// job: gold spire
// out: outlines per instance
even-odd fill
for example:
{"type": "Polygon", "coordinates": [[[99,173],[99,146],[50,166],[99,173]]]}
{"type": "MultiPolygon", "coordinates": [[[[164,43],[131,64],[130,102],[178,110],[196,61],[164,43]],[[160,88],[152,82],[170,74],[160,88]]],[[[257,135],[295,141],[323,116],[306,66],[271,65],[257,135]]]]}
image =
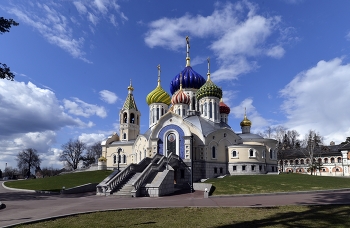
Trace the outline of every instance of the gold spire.
{"type": "Polygon", "coordinates": [[[250,127],[252,124],[252,122],[247,118],[246,113],[246,107],[245,110],[244,118],[241,123],[240,122],[241,127],[248,126],[250,127]]]}
{"type": "Polygon", "coordinates": [[[208,56],[207,60],[208,64],[208,70],[207,77],[207,81],[211,80],[210,79],[210,59],[208,56]]]}
{"type": "Polygon", "coordinates": [[[158,87],[160,87],[160,81],[161,83],[160,77],[161,67],[159,63],[157,67],[158,69],[158,87]]]}
{"type": "Polygon", "coordinates": [[[190,66],[190,61],[189,52],[190,46],[189,42],[189,38],[190,37],[186,36],[187,50],[186,63],[186,67],[190,66]]]}
{"type": "Polygon", "coordinates": [[[130,86],[129,84],[128,89],[129,93],[133,93],[132,92],[134,89],[132,85],[132,82],[130,78],[130,86]]]}

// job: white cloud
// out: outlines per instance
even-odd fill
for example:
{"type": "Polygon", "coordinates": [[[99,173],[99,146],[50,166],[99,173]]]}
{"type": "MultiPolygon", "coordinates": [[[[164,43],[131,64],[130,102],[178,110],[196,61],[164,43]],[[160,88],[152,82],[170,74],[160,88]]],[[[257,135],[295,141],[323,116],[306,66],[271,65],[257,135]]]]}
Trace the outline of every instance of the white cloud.
{"type": "Polygon", "coordinates": [[[349,42],[350,40],[350,32],[348,32],[345,37],[349,42]]]}
{"type": "Polygon", "coordinates": [[[275,46],[268,50],[267,51],[267,55],[271,57],[278,58],[282,58],[284,56],[285,52],[286,51],[282,48],[284,47],[282,47],[278,45],[279,46],[275,46]]]}
{"type": "Polygon", "coordinates": [[[17,167],[16,159],[16,155],[21,151],[25,149],[30,148],[36,149],[39,154],[39,156],[42,160],[41,167],[51,165],[56,164],[55,167],[60,166],[58,160],[54,161],[51,157],[52,157],[51,145],[56,141],[56,133],[53,131],[47,130],[49,131],[37,132],[30,132],[22,134],[16,134],[9,136],[4,136],[0,141],[0,149],[1,153],[0,160],[3,162],[0,164],[0,168],[6,163],[13,168],[17,167]]]}
{"type": "Polygon", "coordinates": [[[98,18],[92,13],[89,12],[87,17],[89,21],[95,25],[96,26],[98,22],[98,18]]]}
{"type": "Polygon", "coordinates": [[[107,135],[103,133],[92,133],[88,134],[86,133],[82,133],[78,138],[79,140],[83,142],[88,146],[90,146],[97,142],[99,142],[107,138],[107,135]]]}
{"type": "Polygon", "coordinates": [[[108,10],[106,4],[108,4],[108,1],[104,0],[94,0],[93,3],[102,14],[106,14],[108,10]]]}
{"type": "Polygon", "coordinates": [[[22,82],[0,80],[0,124],[1,128],[0,135],[6,136],[19,133],[40,132],[50,130],[57,130],[66,126],[83,126],[84,124],[81,120],[73,118],[65,113],[62,107],[53,92],[47,89],[42,89],[30,82],[26,84],[22,82]],[[21,90],[21,94],[17,92],[21,90]]]}
{"type": "Polygon", "coordinates": [[[245,110],[246,109],[247,118],[252,122],[252,129],[254,129],[254,131],[259,131],[265,127],[269,125],[269,121],[263,118],[257,111],[253,104],[253,99],[251,98],[246,98],[246,99],[242,101],[239,105],[231,108],[231,114],[236,118],[243,120],[244,116],[245,110]]]}
{"type": "Polygon", "coordinates": [[[286,113],[288,119],[285,126],[296,130],[303,136],[309,130],[315,130],[325,137],[325,141],[327,144],[332,140],[339,143],[345,140],[346,136],[350,135],[350,117],[347,111],[348,98],[350,97],[350,79],[349,75],[350,69],[350,64],[343,64],[339,57],[329,61],[319,61],[317,65],[307,70],[296,75],[294,79],[280,91],[281,95],[285,99],[282,106],[283,111],[286,113]]]}
{"type": "Polygon", "coordinates": [[[66,109],[70,113],[78,116],[89,117],[93,115],[96,115],[102,118],[105,118],[107,115],[106,111],[104,107],[95,105],[89,104],[77,98],[73,98],[74,101],[72,101],[65,99],[63,101],[65,110],[66,109]]]}
{"type": "Polygon", "coordinates": [[[87,8],[80,2],[78,1],[74,1],[73,3],[75,6],[77,10],[80,14],[85,14],[87,12],[87,8]]]}
{"type": "Polygon", "coordinates": [[[112,92],[107,90],[103,90],[99,92],[100,96],[100,99],[108,103],[109,104],[114,104],[117,100],[118,98],[115,93],[112,92]]]}
{"type": "MultiPolygon", "coordinates": [[[[36,30],[50,43],[59,47],[74,57],[82,60],[88,63],[92,62],[86,58],[86,53],[84,50],[85,38],[76,34],[85,29],[89,29],[89,25],[95,27],[102,20],[109,22],[114,26],[118,25],[117,21],[114,14],[118,14],[123,22],[128,20],[124,13],[120,11],[120,7],[115,0],[74,1],[64,1],[59,3],[51,0],[49,1],[24,4],[19,3],[13,4],[9,7],[3,7],[7,12],[14,15],[18,18],[16,21],[27,24],[36,30]],[[65,10],[66,4],[73,4],[81,17],[74,17],[65,10]],[[86,20],[91,23],[87,25],[86,20]],[[81,28],[85,26],[88,28],[81,28]]],[[[90,27],[90,31],[94,33],[96,29],[90,27]]]]}
{"type": "Polygon", "coordinates": [[[177,50],[185,46],[184,36],[188,35],[194,39],[201,38],[210,39],[209,49],[212,51],[214,56],[218,59],[219,69],[212,73],[213,79],[217,81],[224,80],[231,80],[242,74],[249,72],[257,68],[257,63],[249,58],[260,55],[264,55],[276,58],[281,58],[284,54],[284,50],[281,43],[284,39],[287,39],[285,30],[280,30],[281,17],[277,16],[263,16],[257,14],[257,6],[247,1],[244,1],[233,4],[229,3],[223,4],[217,3],[216,7],[211,15],[206,16],[198,15],[194,16],[187,14],[178,18],[162,18],[149,23],[149,29],[145,37],[145,43],[152,48],[158,46],[173,50],[177,50]],[[275,43],[266,44],[268,37],[277,32],[282,33],[284,37],[280,37],[275,43]],[[265,46],[273,46],[269,50],[265,46]]]}
{"type": "MultiPolygon", "coordinates": [[[[15,6],[8,8],[8,12],[17,16],[19,22],[23,22],[31,26],[37,30],[49,43],[56,45],[72,55],[75,58],[77,58],[89,63],[91,62],[85,58],[85,52],[83,51],[84,37],[75,38],[74,39],[72,29],[71,29],[65,16],[63,16],[60,12],[55,10],[54,7],[49,7],[45,4],[36,4],[39,6],[31,8],[25,7],[15,6]]],[[[50,5],[50,2],[46,3],[50,5]]]]}

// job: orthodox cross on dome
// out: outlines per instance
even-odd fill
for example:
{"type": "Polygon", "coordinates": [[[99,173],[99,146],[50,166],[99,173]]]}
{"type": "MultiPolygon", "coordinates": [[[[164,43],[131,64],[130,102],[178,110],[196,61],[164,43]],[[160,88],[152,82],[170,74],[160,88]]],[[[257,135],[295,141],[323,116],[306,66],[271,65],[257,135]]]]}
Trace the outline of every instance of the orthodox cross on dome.
{"type": "Polygon", "coordinates": [[[158,71],[158,86],[160,86],[160,77],[161,67],[159,63],[157,67],[158,71]]]}
{"type": "Polygon", "coordinates": [[[189,40],[190,42],[189,37],[190,36],[186,36],[187,50],[186,63],[186,67],[189,66],[190,66],[190,62],[189,51],[190,47],[189,40]]]}
{"type": "Polygon", "coordinates": [[[207,81],[211,80],[210,79],[210,59],[208,56],[207,60],[208,64],[208,70],[207,77],[207,81]]]}
{"type": "Polygon", "coordinates": [[[131,94],[134,89],[132,85],[132,81],[130,78],[130,85],[128,87],[129,94],[131,94]]]}

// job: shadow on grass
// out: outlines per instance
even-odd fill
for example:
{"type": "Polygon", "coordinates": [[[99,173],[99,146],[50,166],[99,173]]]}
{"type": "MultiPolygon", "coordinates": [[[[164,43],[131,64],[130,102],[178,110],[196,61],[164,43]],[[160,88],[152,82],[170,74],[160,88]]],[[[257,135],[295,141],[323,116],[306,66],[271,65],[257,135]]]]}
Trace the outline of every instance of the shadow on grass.
{"type": "MultiPolygon", "coordinates": [[[[336,205],[326,205],[324,206],[307,206],[307,211],[296,212],[292,212],[278,213],[274,215],[267,218],[248,221],[229,224],[230,225],[217,226],[222,228],[235,227],[268,227],[272,226],[277,227],[350,227],[350,212],[349,207],[340,207],[336,205]]],[[[276,209],[280,209],[277,206],[276,209]]]]}

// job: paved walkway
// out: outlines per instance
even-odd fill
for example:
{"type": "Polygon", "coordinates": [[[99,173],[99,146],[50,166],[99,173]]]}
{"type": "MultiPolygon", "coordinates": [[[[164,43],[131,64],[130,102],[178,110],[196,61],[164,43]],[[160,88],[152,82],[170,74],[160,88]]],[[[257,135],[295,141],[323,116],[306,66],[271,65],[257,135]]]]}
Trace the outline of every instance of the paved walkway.
{"type": "Polygon", "coordinates": [[[216,197],[204,198],[203,192],[199,191],[192,193],[177,195],[155,198],[142,197],[138,198],[122,198],[99,196],[92,194],[53,195],[7,190],[2,187],[2,183],[0,180],[0,202],[5,203],[5,208],[0,210],[0,227],[51,217],[60,216],[91,211],[108,210],[128,208],[151,208],[174,207],[237,207],[295,205],[320,204],[350,204],[350,190],[333,192],[331,191],[326,192],[277,194],[261,195],[239,196],[216,197]]]}

